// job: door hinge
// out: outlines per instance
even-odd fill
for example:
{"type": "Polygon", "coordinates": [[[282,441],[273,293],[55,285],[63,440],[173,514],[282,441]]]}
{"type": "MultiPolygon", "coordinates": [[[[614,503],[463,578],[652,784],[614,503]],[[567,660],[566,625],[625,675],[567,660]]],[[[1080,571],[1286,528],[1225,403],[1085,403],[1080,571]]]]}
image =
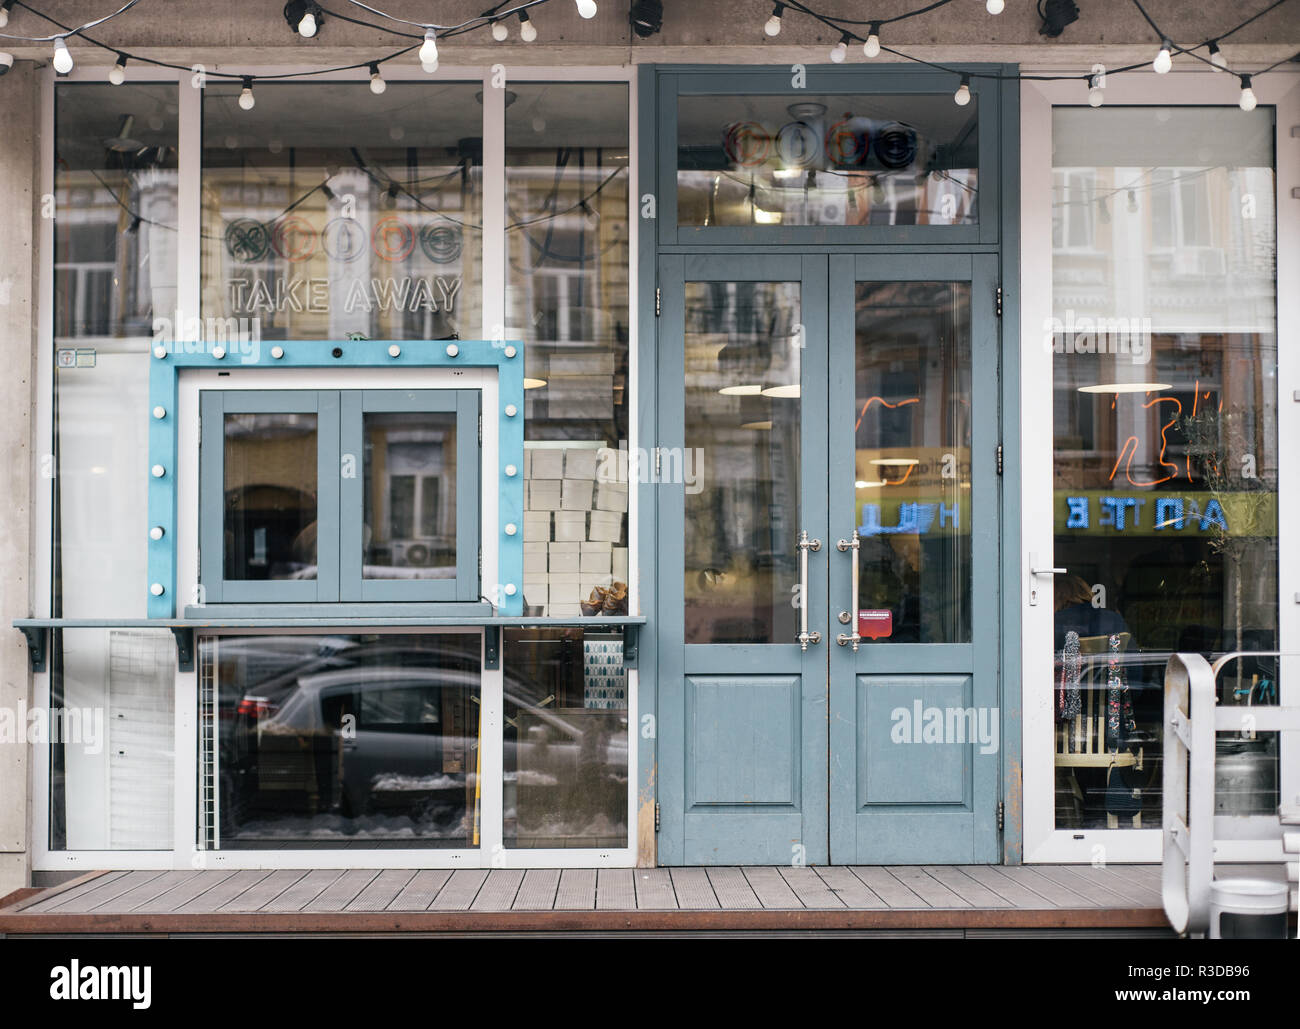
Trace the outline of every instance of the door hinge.
{"type": "Polygon", "coordinates": [[[660,803],[656,800],[654,808],[654,828],[656,832],[659,832],[661,827],[660,808],[660,803]]]}
{"type": "Polygon", "coordinates": [[[1003,445],[998,443],[996,450],[996,471],[999,476],[1003,475],[1004,464],[1003,453],[1003,445]]]}
{"type": "Polygon", "coordinates": [[[478,575],[481,581],[483,571],[483,560],[482,549],[480,546],[477,553],[477,563],[478,575]]]}
{"type": "Polygon", "coordinates": [[[995,312],[997,317],[1001,317],[1003,313],[1003,288],[999,285],[995,291],[995,312]]]}
{"type": "Polygon", "coordinates": [[[997,828],[999,832],[1004,831],[1005,817],[1005,813],[1004,802],[999,802],[997,806],[997,828]]]}
{"type": "Polygon", "coordinates": [[[481,445],[483,441],[483,422],[482,413],[480,412],[478,416],[478,443],[481,445]]]}
{"type": "Polygon", "coordinates": [[[656,286],[655,293],[655,316],[658,317],[661,315],[661,289],[656,286]]]}
{"type": "Polygon", "coordinates": [[[655,481],[658,482],[660,477],[661,469],[661,448],[656,446],[654,449],[654,463],[655,481]]]}

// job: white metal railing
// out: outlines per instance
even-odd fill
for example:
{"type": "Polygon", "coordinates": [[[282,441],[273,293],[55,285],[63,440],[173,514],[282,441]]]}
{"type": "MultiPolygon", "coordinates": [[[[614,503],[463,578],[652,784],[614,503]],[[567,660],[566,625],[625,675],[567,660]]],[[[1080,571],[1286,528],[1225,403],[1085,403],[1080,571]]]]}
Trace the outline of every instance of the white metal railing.
{"type": "MultiPolygon", "coordinates": [[[[1216,705],[1216,674],[1230,661],[1240,657],[1279,656],[1278,652],[1236,652],[1220,656],[1212,665],[1200,654],[1173,654],[1168,661],[1165,675],[1163,728],[1162,895],[1165,912],[1173,928],[1180,933],[1204,934],[1209,927],[1210,889],[1214,874],[1215,832],[1215,773],[1216,733],[1300,732],[1300,707],[1216,705]]],[[[1262,851],[1270,861],[1279,841],[1289,848],[1297,834],[1283,831],[1283,825],[1300,819],[1300,812],[1283,803],[1280,812],[1265,821],[1274,834],[1262,851]]]]}

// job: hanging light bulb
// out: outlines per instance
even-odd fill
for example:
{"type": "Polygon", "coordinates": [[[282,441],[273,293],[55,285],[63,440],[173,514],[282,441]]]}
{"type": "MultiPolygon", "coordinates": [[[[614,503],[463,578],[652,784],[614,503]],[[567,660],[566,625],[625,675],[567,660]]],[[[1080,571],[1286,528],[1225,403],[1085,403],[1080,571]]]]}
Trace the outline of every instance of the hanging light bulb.
{"type": "Polygon", "coordinates": [[[246,111],[252,110],[255,105],[255,99],[252,86],[253,82],[252,77],[243,77],[242,82],[242,89],[238,100],[238,104],[240,108],[246,111]]]}
{"type": "Polygon", "coordinates": [[[767,36],[772,37],[778,36],[781,30],[782,22],[782,17],[785,7],[784,3],[777,3],[770,18],[765,22],[764,29],[767,36]]]}
{"type": "Polygon", "coordinates": [[[1216,41],[1210,41],[1208,45],[1210,62],[1217,70],[1224,70],[1227,66],[1227,62],[1226,58],[1220,49],[1216,41]]]}
{"type": "Polygon", "coordinates": [[[971,95],[969,87],[970,75],[963,74],[958,88],[954,94],[954,101],[959,106],[965,106],[969,104],[971,99],[971,95]]]}
{"type": "Polygon", "coordinates": [[[1097,76],[1091,76],[1089,79],[1088,101],[1090,106],[1096,108],[1101,106],[1104,102],[1104,91],[1097,76]]]}
{"type": "Polygon", "coordinates": [[[869,27],[868,35],[863,45],[863,52],[865,57],[870,58],[874,58],[879,55],[881,48],[879,37],[880,22],[872,22],[869,27]]]}
{"type": "Polygon", "coordinates": [[[1240,108],[1244,111],[1253,111],[1257,105],[1257,99],[1251,87],[1251,75],[1243,75],[1239,77],[1242,89],[1239,101],[1240,108]]]}
{"type": "Polygon", "coordinates": [[[1158,74],[1166,74],[1171,70],[1172,64],[1171,49],[1173,44],[1166,38],[1161,40],[1161,47],[1153,62],[1153,70],[1158,74]]]}
{"type": "Polygon", "coordinates": [[[990,15],[998,15],[1005,9],[1005,0],[986,0],[986,9],[990,15]]]}
{"type": "Polygon", "coordinates": [[[421,45],[418,52],[420,63],[426,67],[432,65],[435,70],[438,63],[438,50],[435,35],[435,29],[427,28],[421,45]]]}
{"type": "Polygon", "coordinates": [[[508,28],[504,23],[496,19],[492,19],[490,23],[491,29],[490,29],[493,39],[499,42],[505,41],[508,37],[508,28]]]}
{"type": "Polygon", "coordinates": [[[16,0],[5,0],[0,6],[0,28],[7,27],[9,20],[9,13],[16,0]]]}
{"type": "Polygon", "coordinates": [[[369,65],[370,77],[370,89],[373,95],[380,95],[384,93],[387,87],[386,81],[382,77],[378,63],[374,62],[369,65]]]}
{"type": "Polygon", "coordinates": [[[74,62],[63,38],[58,36],[54,42],[53,67],[57,73],[66,75],[72,71],[74,62]]]}
{"type": "Polygon", "coordinates": [[[519,13],[520,23],[520,37],[522,41],[531,43],[537,39],[537,32],[536,28],[532,23],[526,11],[520,10],[519,13]]]}
{"type": "Polygon", "coordinates": [[[841,63],[845,60],[847,53],[847,45],[851,37],[846,32],[831,51],[830,56],[831,61],[835,63],[841,63]]]}
{"type": "Polygon", "coordinates": [[[588,19],[595,17],[597,13],[597,5],[596,0],[575,0],[578,13],[581,18],[588,19]]]}
{"type": "Polygon", "coordinates": [[[125,80],[125,67],[127,62],[127,58],[126,54],[118,53],[116,62],[110,70],[108,76],[109,82],[114,85],[122,85],[125,80]]]}
{"type": "Polygon", "coordinates": [[[318,27],[317,21],[314,12],[308,9],[299,22],[298,27],[298,31],[301,36],[305,38],[311,38],[316,35],[318,27]]]}

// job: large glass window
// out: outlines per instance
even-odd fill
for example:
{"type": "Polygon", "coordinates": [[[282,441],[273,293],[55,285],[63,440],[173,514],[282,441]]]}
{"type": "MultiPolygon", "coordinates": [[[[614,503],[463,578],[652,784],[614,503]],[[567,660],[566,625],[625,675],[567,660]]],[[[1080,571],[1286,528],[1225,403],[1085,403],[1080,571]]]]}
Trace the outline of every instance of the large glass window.
{"type": "Polygon", "coordinates": [[[736,226],[833,226],[970,225],[978,222],[978,104],[956,105],[950,95],[842,95],[683,96],[678,100],[677,199],[679,225],[697,227],[736,226]]]}
{"type": "Polygon", "coordinates": [[[526,424],[525,603],[530,614],[570,617],[594,613],[627,614],[629,462],[624,450],[628,441],[629,229],[628,87],[621,83],[525,83],[512,85],[506,99],[507,337],[526,341],[526,424]]]}
{"type": "MultiPolygon", "coordinates": [[[[1158,826],[1163,669],[1171,651],[1275,651],[1278,628],[1278,476],[1275,194],[1272,111],[1262,108],[1249,114],[1234,108],[1057,108],[1054,114],[1053,316],[1044,341],[1053,348],[1055,562],[1068,572],[1055,580],[1055,753],[1058,827],[1158,826]]],[[[1220,704],[1276,702],[1277,659],[1262,657],[1236,661],[1220,679],[1220,704]]],[[[1259,788],[1243,803],[1267,810],[1276,805],[1276,734],[1249,740],[1219,737],[1220,751],[1256,769],[1259,788]]]]}
{"type": "Polygon", "coordinates": [[[481,330],[482,199],[482,109],[479,83],[393,83],[378,97],[363,83],[258,84],[253,111],[238,108],[239,84],[208,84],[203,101],[203,313],[206,318],[247,319],[263,339],[344,339],[355,334],[372,339],[480,338],[481,330]]]}
{"type": "Polygon", "coordinates": [[[481,800],[478,783],[481,635],[449,632],[422,635],[250,636],[205,637],[199,646],[200,730],[200,834],[207,849],[294,849],[327,846],[466,848],[479,845],[481,800]]]}
{"type": "MultiPolygon", "coordinates": [[[[146,493],[148,366],[154,317],[171,317],[176,306],[177,228],[177,108],[175,84],[125,85],[59,84],[55,102],[54,341],[54,464],[42,471],[53,491],[54,517],[51,613],[62,617],[144,616],[146,493]]],[[[51,763],[50,846],[55,849],[169,849],[172,845],[172,643],[169,633],[80,628],[54,634],[51,661],[51,763]]]]}

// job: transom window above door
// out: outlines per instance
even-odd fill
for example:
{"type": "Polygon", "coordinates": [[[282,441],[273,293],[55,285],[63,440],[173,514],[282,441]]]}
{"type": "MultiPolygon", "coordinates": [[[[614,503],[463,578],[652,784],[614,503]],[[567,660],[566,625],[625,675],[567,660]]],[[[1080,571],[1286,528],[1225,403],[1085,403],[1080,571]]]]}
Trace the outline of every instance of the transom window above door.
{"type": "Polygon", "coordinates": [[[203,390],[200,394],[200,582],[206,603],[473,602],[479,599],[480,414],[478,390],[464,389],[290,390],[203,390]]]}

